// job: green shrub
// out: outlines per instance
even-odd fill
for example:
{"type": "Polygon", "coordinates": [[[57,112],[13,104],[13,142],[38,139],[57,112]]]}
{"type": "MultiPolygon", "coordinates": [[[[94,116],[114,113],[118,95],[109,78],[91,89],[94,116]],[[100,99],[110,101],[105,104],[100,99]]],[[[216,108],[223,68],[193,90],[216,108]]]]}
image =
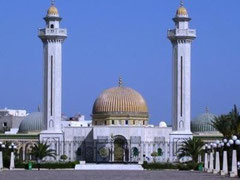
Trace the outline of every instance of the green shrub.
{"type": "Polygon", "coordinates": [[[167,163],[150,163],[144,162],[143,164],[143,168],[146,169],[150,170],[154,170],[169,169],[177,169],[177,166],[175,164],[167,163]]]}
{"type": "Polygon", "coordinates": [[[67,160],[68,157],[64,154],[65,155],[61,155],[60,159],[65,160],[63,161],[67,160]]]}
{"type": "Polygon", "coordinates": [[[145,160],[143,164],[144,165],[142,165],[144,169],[153,170],[171,169],[186,170],[197,170],[198,166],[198,164],[193,162],[183,163],[185,164],[180,163],[176,164],[170,163],[147,163],[145,160]]]}
{"type": "MultiPolygon", "coordinates": [[[[42,163],[40,164],[40,168],[51,169],[61,169],[70,168],[74,168],[77,163],[78,165],[78,162],[69,162],[59,163],[61,162],[53,163],[55,162],[51,163],[49,162],[47,163],[42,163]]],[[[21,168],[28,169],[28,163],[16,163],[15,166],[15,168],[21,168]]],[[[38,168],[38,164],[35,162],[33,163],[32,164],[32,168],[38,168]]]]}

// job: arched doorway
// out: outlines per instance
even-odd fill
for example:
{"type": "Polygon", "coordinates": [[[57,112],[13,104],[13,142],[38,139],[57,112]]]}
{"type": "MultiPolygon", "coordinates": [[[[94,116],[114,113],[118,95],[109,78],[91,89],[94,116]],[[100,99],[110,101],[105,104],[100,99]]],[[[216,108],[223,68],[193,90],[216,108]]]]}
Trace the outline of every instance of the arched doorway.
{"type": "Polygon", "coordinates": [[[114,162],[120,162],[118,163],[124,162],[128,162],[129,158],[128,144],[126,138],[122,136],[115,136],[114,141],[114,162]]]}

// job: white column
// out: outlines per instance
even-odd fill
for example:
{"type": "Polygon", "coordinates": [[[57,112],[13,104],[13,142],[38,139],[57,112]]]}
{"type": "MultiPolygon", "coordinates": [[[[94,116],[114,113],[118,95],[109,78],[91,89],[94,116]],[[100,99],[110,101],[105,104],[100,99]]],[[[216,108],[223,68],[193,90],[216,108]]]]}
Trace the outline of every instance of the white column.
{"type": "Polygon", "coordinates": [[[227,175],[228,173],[228,164],[227,155],[227,151],[224,151],[223,154],[223,166],[221,171],[221,175],[227,175]]]}
{"type": "Polygon", "coordinates": [[[150,154],[152,160],[152,163],[155,157],[151,156],[151,154],[152,154],[154,150],[153,146],[153,142],[150,142],[150,151],[151,149],[150,154]]]}
{"type": "Polygon", "coordinates": [[[25,147],[26,149],[25,145],[26,147],[25,143],[22,147],[22,153],[23,161],[27,160],[26,159],[26,155],[25,157],[26,153],[25,151],[26,151],[25,147]]]}
{"type": "Polygon", "coordinates": [[[70,149],[71,161],[73,161],[73,141],[70,141],[70,149]]]}
{"type": "Polygon", "coordinates": [[[214,167],[213,160],[213,152],[211,152],[210,155],[210,161],[209,168],[207,172],[213,172],[213,167],[214,169],[213,165],[214,167]]]}
{"type": "Polygon", "coordinates": [[[143,147],[143,142],[141,142],[140,149],[141,147],[140,152],[140,162],[138,162],[142,164],[143,162],[143,150],[144,152],[143,147]]]}
{"type": "Polygon", "coordinates": [[[205,153],[204,158],[204,171],[207,171],[208,169],[208,153],[205,153]]]}
{"type": "Polygon", "coordinates": [[[168,149],[168,142],[165,142],[164,149],[165,149],[164,154],[165,154],[164,157],[164,161],[167,162],[169,156],[168,149]]]}
{"type": "Polygon", "coordinates": [[[232,168],[230,173],[230,177],[236,177],[238,175],[237,166],[237,155],[236,150],[233,150],[232,155],[232,168]]]}
{"type": "Polygon", "coordinates": [[[215,168],[213,172],[215,174],[219,173],[220,171],[220,166],[219,153],[220,152],[216,151],[216,155],[215,164],[215,168]]]}
{"type": "Polygon", "coordinates": [[[2,151],[0,151],[0,170],[4,169],[3,168],[3,158],[2,151]]]}
{"type": "Polygon", "coordinates": [[[202,157],[200,153],[198,156],[198,163],[201,163],[202,161],[202,157]]]}
{"type": "Polygon", "coordinates": [[[70,157],[69,150],[69,145],[68,141],[65,141],[65,146],[64,144],[65,152],[66,156],[67,155],[69,161],[70,157]]]}
{"type": "Polygon", "coordinates": [[[13,170],[15,168],[14,157],[15,159],[14,155],[14,152],[11,152],[10,165],[10,170],[13,170]]]}

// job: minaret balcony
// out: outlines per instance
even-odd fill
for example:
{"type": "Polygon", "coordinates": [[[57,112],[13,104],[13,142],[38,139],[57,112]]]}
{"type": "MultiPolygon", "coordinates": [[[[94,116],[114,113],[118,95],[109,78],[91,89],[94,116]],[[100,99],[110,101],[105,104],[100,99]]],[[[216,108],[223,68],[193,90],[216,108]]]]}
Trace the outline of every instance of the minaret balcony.
{"type": "Polygon", "coordinates": [[[46,36],[57,36],[66,37],[67,35],[67,29],[55,28],[45,28],[43,29],[39,29],[38,37],[39,35],[39,37],[46,36]]]}
{"type": "Polygon", "coordinates": [[[168,30],[168,38],[171,39],[195,39],[196,37],[196,30],[194,29],[171,29],[173,30],[168,30]]]}

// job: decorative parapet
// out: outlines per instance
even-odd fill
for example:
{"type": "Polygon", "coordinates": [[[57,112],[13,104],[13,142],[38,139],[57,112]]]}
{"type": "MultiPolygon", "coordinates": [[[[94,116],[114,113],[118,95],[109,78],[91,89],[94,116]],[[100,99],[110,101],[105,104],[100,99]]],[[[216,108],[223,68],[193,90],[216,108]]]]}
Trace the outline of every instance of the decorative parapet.
{"type": "Polygon", "coordinates": [[[56,29],[50,28],[45,28],[43,29],[39,29],[38,35],[39,37],[46,36],[56,36],[67,37],[67,29],[55,28],[56,29]]]}
{"type": "Polygon", "coordinates": [[[171,29],[173,30],[168,30],[168,38],[171,40],[184,38],[185,40],[185,38],[188,39],[188,38],[191,39],[195,39],[196,37],[196,30],[194,29],[171,29]]]}

